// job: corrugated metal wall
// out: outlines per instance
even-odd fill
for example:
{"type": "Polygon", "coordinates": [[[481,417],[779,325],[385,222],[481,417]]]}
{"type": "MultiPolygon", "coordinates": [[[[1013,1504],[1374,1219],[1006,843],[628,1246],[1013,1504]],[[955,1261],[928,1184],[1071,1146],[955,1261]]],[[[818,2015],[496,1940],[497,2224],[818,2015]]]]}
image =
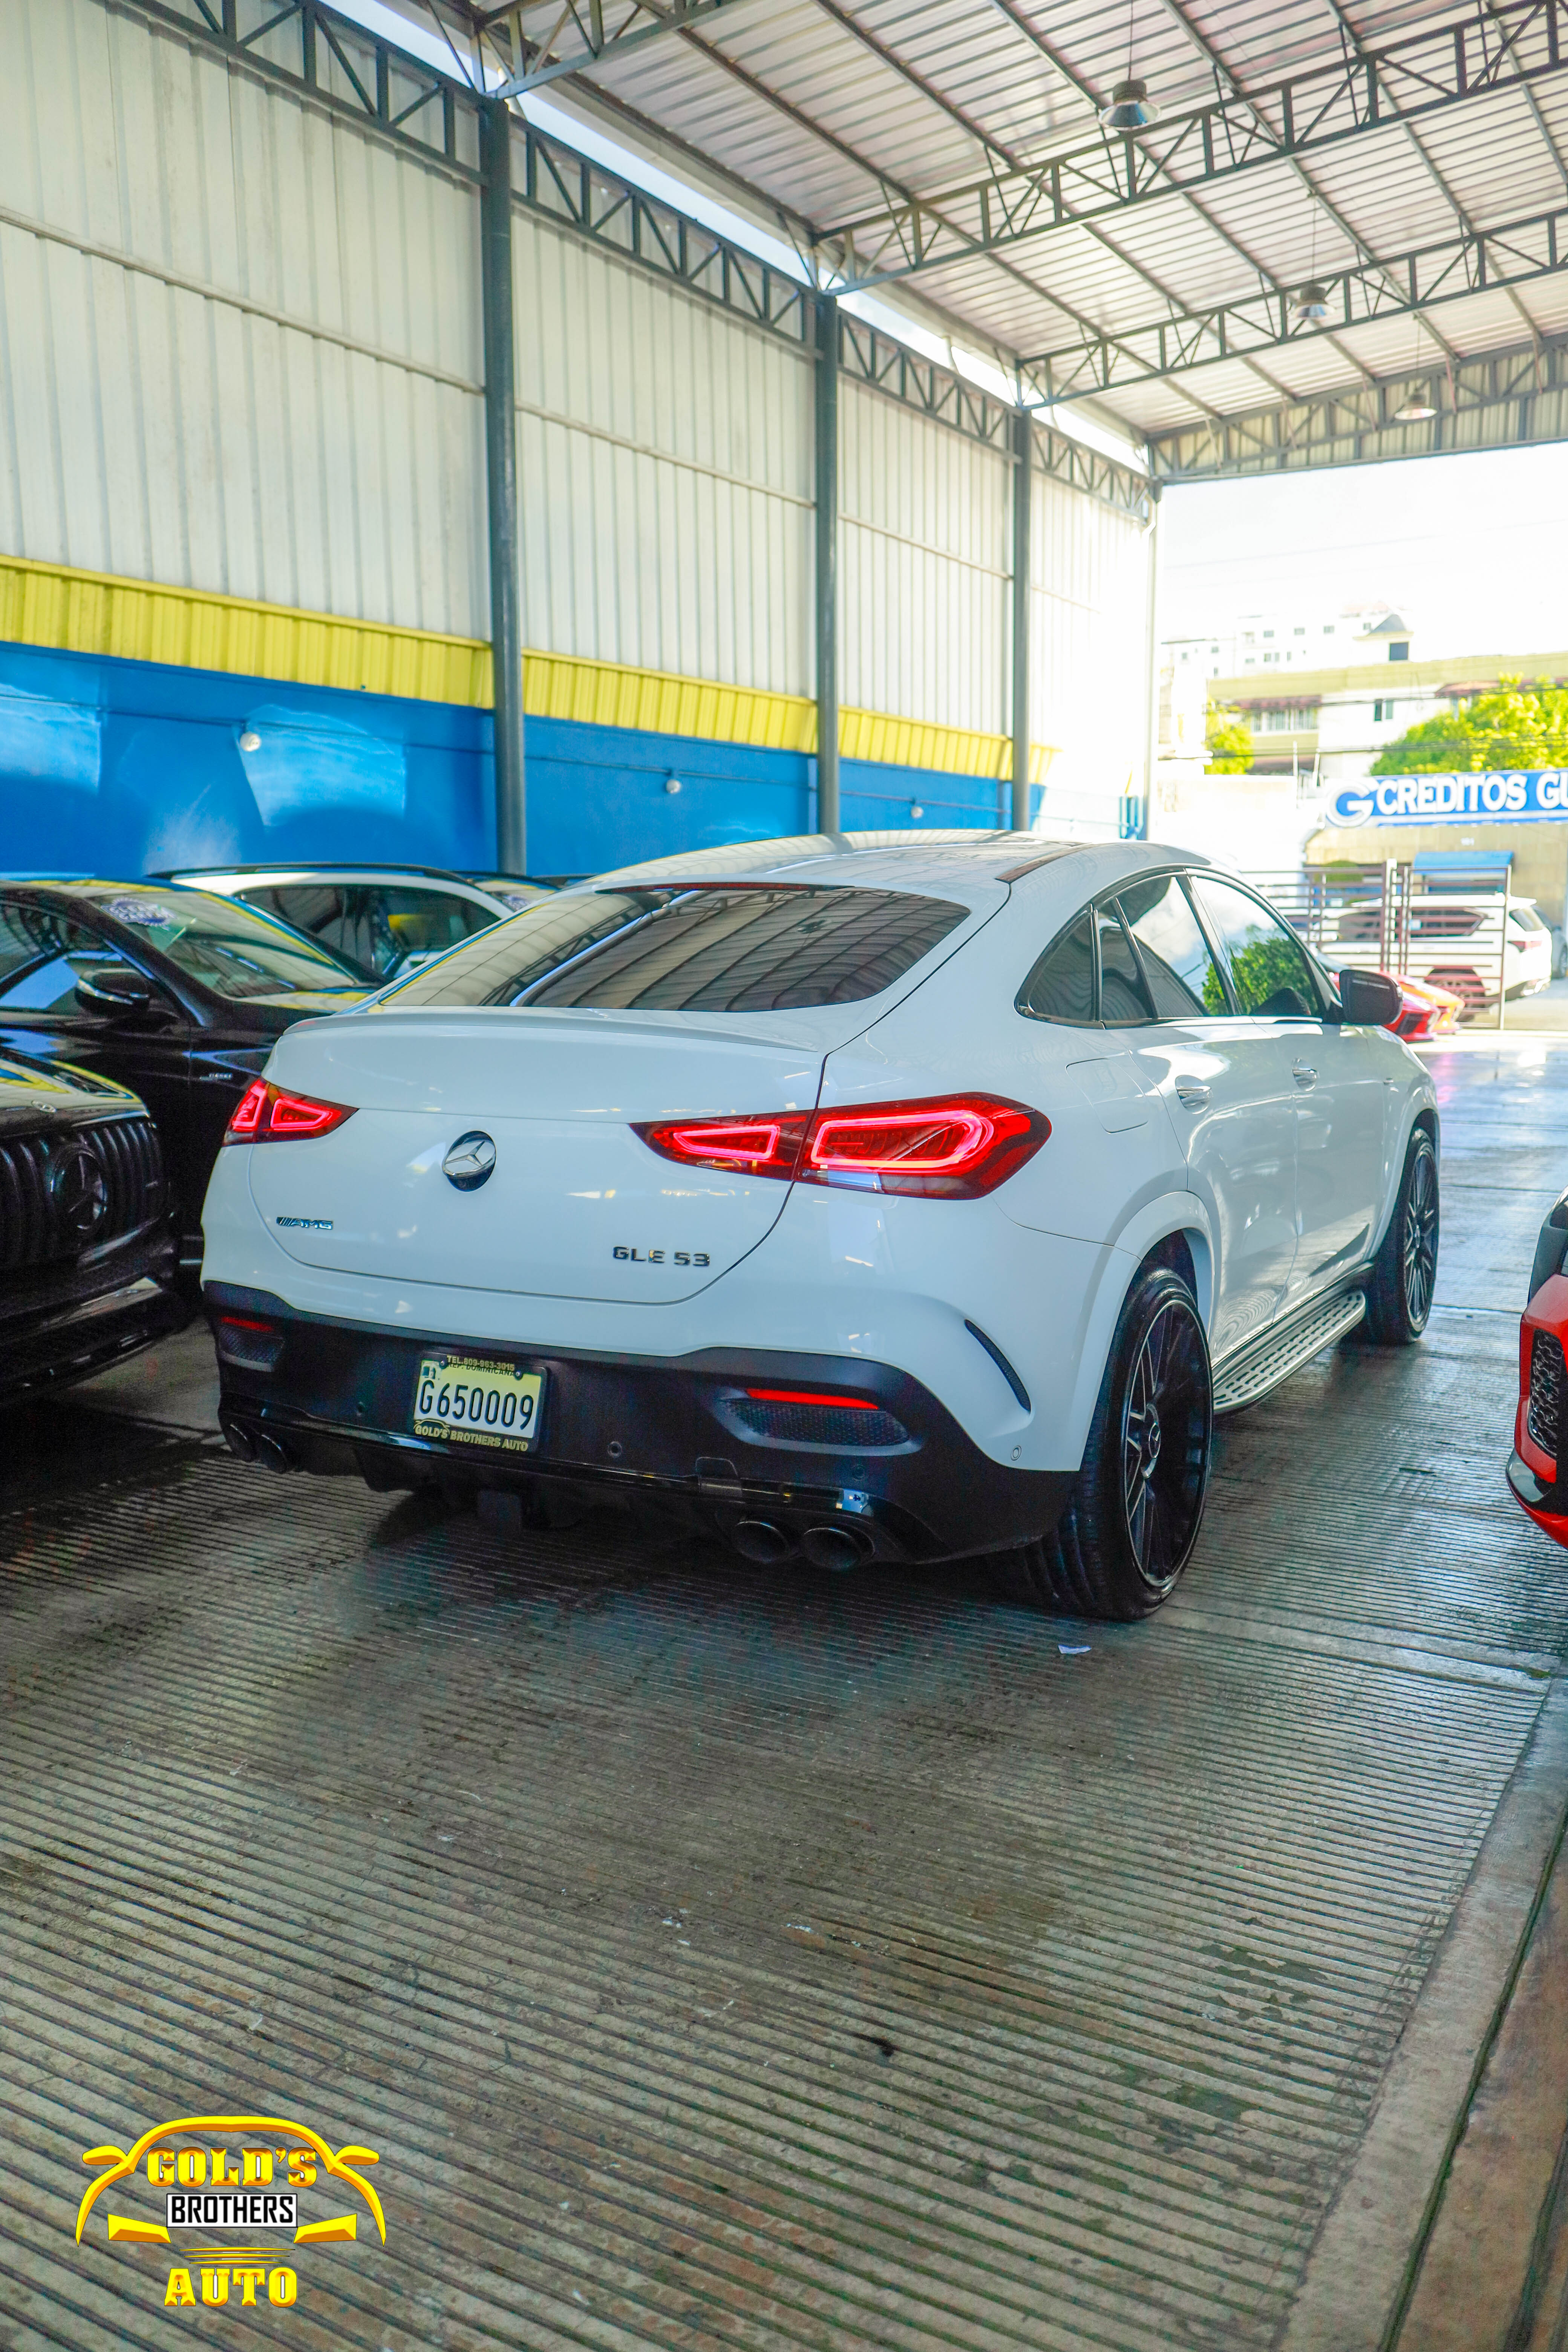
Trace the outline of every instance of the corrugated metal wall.
{"type": "Polygon", "coordinates": [[[872,391],[845,381],[840,388],[840,515],[841,698],[846,705],[888,711],[947,725],[1007,732],[1009,719],[1011,473],[1005,455],[945,428],[872,391]]]}
{"type": "Polygon", "coordinates": [[[1031,730],[1033,740],[1059,747],[1049,772],[1048,792],[1090,792],[1112,796],[1142,790],[1147,736],[1148,533],[1138,520],[1036,472],[1033,489],[1031,585],[1034,623],[1031,730]]]}
{"type": "Polygon", "coordinates": [[[147,25],[85,0],[5,0],[0,8],[0,545],[9,553],[350,615],[469,635],[486,634],[476,199],[467,189],[147,25]]]}
{"type": "MultiPolygon", "coordinates": [[[[462,181],[98,0],[0,0],[0,551],[357,619],[483,638],[488,634],[477,199],[462,181]]],[[[525,641],[538,649],[773,693],[811,694],[811,359],[669,285],[520,213],[516,268],[525,641]]],[[[1004,737],[1009,729],[1009,464],[1003,455],[846,379],[841,393],[841,699],[846,707],[1004,737]]],[[[1141,761],[1145,541],[1137,523],[1043,477],[1037,483],[1035,740],[1065,747],[1055,774],[1124,784],[1141,761]]]]}
{"type": "Polygon", "coordinates": [[[520,215],[514,233],[521,477],[525,499],[523,632],[530,646],[776,691],[811,692],[811,363],[795,349],[579,241],[520,215]]]}

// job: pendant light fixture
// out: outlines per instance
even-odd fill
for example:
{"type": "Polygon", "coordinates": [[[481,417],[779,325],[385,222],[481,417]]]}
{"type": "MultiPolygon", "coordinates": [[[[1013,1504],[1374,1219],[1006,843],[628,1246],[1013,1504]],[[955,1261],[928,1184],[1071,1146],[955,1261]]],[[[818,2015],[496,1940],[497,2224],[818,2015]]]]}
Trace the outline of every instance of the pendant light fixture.
{"type": "MultiPolygon", "coordinates": [[[[1403,424],[1416,424],[1431,421],[1437,413],[1435,405],[1430,403],[1427,387],[1411,389],[1401,406],[1393,413],[1393,421],[1403,424]]],[[[1413,337],[1412,373],[1418,368],[1420,357],[1419,350],[1420,324],[1418,320],[1415,322],[1413,337]]]]}
{"type": "Polygon", "coordinates": [[[1161,110],[1148,96],[1146,82],[1133,75],[1135,0],[1129,0],[1128,71],[1126,77],[1113,87],[1110,103],[1100,110],[1100,120],[1104,129],[1126,137],[1133,137],[1159,121],[1161,110]]]}
{"type": "Polygon", "coordinates": [[[1328,289],[1316,278],[1316,249],[1318,228],[1318,200],[1314,192],[1310,219],[1310,247],[1308,281],[1301,289],[1294,308],[1297,320],[1304,324],[1317,324],[1329,317],[1328,289]]]}
{"type": "Polygon", "coordinates": [[[1135,135],[1159,121],[1160,108],[1148,98],[1146,85],[1142,79],[1130,77],[1114,86],[1110,103],[1100,110],[1100,121],[1105,128],[1126,136],[1135,135]]]}

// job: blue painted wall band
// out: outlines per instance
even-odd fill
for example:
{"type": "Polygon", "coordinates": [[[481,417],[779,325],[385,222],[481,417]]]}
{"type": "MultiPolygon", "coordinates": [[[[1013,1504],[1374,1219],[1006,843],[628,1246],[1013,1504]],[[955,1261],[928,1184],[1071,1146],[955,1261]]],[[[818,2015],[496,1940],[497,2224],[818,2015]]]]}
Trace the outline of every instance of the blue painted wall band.
{"type": "MultiPolygon", "coordinates": [[[[479,871],[495,863],[496,825],[491,714],[471,708],[0,643],[0,862],[6,869],[129,875],[184,866],[328,860],[429,864],[479,871]]],[[[815,761],[811,755],[530,716],[526,722],[531,869],[541,874],[584,873],[687,849],[814,829],[815,761]]],[[[847,830],[1005,824],[1009,785],[1001,780],[848,760],[842,761],[842,823],[847,830]]]]}

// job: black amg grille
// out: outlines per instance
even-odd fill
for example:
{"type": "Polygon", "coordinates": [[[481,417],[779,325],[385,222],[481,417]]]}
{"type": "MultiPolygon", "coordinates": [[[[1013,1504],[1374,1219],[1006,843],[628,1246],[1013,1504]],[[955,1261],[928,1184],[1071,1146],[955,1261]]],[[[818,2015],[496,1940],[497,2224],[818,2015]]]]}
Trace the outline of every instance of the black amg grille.
{"type": "Polygon", "coordinates": [[[1532,1336],[1527,1425],[1531,1441],[1556,1463],[1559,1448],[1565,1370],[1563,1349],[1555,1334],[1538,1328],[1532,1336]]]}
{"type": "Polygon", "coordinates": [[[753,1435],[767,1441],[835,1450],[868,1451],[900,1445],[907,1442],[907,1431],[894,1416],[880,1409],[741,1397],[732,1401],[730,1408],[739,1424],[753,1435]]]}
{"type": "Polygon", "coordinates": [[[0,1138],[0,1269],[15,1269],[72,1257],[142,1225],[161,1212],[165,1202],[163,1160],[158,1133],[150,1119],[131,1118],[66,1129],[57,1135],[0,1138]],[[102,1166],[108,1195],[106,1211],[91,1233],[73,1232],[62,1218],[51,1192],[51,1171],[59,1153],[85,1143],[102,1166]]]}

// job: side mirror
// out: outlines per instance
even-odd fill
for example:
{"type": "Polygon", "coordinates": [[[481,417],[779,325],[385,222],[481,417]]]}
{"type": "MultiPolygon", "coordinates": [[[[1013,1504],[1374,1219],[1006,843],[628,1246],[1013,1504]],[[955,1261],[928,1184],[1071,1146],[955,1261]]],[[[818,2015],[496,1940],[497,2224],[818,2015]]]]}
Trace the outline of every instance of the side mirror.
{"type": "Polygon", "coordinates": [[[1336,974],[1344,1019],[1352,1023],[1387,1025],[1397,1018],[1404,1002],[1398,982],[1384,972],[1348,969],[1336,974]]]}
{"type": "Polygon", "coordinates": [[[157,1001],[152,983],[132,967],[120,961],[90,965],[78,973],[76,982],[77,995],[93,1007],[109,1012],[127,1013],[150,1010],[157,1001]]]}

